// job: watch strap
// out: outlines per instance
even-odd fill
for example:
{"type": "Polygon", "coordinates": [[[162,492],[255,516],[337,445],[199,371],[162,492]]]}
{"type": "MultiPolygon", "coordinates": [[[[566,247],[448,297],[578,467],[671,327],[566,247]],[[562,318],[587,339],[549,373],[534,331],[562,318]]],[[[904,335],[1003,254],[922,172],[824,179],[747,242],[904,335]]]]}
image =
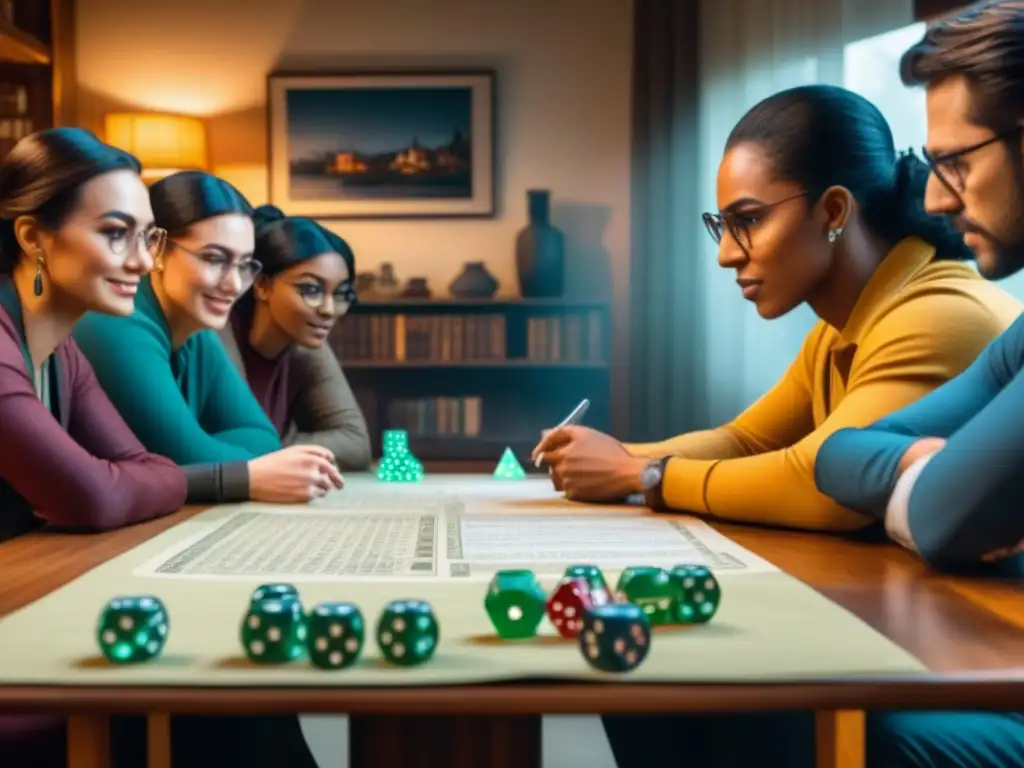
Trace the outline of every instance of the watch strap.
{"type": "Polygon", "coordinates": [[[664,478],[668,463],[671,457],[666,457],[652,461],[647,468],[656,467],[658,474],[658,481],[650,487],[645,489],[643,494],[646,505],[651,509],[657,511],[666,511],[667,507],[664,500],[663,491],[664,478]]]}

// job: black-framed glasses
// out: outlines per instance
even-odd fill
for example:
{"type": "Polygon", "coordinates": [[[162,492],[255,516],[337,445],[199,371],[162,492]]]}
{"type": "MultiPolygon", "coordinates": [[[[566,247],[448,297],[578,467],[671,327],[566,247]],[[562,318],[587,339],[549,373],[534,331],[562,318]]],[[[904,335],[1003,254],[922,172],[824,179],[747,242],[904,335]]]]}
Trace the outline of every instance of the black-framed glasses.
{"type": "Polygon", "coordinates": [[[198,261],[204,273],[204,281],[212,285],[219,285],[235,270],[238,274],[242,285],[243,291],[252,285],[262,269],[262,263],[253,258],[239,260],[233,259],[222,253],[208,252],[197,252],[175,241],[168,241],[175,247],[185,252],[198,261]]]}
{"type": "Polygon", "coordinates": [[[966,168],[963,160],[966,156],[999,142],[1018,136],[1024,130],[1024,126],[1018,126],[1012,129],[999,133],[989,138],[963,148],[935,155],[930,154],[926,148],[922,148],[922,156],[936,177],[951,191],[958,196],[966,190],[966,168]]]}
{"type": "Polygon", "coordinates": [[[357,301],[357,295],[352,282],[347,282],[340,285],[335,291],[328,293],[322,286],[311,283],[302,282],[292,284],[305,304],[312,309],[321,310],[326,303],[329,295],[331,299],[332,309],[334,315],[344,315],[357,301]]]}
{"type": "Polygon", "coordinates": [[[129,244],[142,245],[154,259],[158,258],[163,254],[167,241],[167,231],[159,227],[151,227],[150,229],[133,234],[128,234],[131,230],[127,230],[124,237],[108,236],[109,243],[111,251],[117,255],[124,255],[128,252],[129,244]]]}
{"type": "Polygon", "coordinates": [[[739,212],[733,211],[727,211],[716,213],[706,212],[702,215],[703,221],[710,235],[716,244],[720,244],[725,232],[728,231],[735,241],[743,247],[749,248],[751,244],[751,229],[763,220],[772,210],[785,203],[808,196],[809,192],[804,192],[769,204],[761,204],[739,212]]]}

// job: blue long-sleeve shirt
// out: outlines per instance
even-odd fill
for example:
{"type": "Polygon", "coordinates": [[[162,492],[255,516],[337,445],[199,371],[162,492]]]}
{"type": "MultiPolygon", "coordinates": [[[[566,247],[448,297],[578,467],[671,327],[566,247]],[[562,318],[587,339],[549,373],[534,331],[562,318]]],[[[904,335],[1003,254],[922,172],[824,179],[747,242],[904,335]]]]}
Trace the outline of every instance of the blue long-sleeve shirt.
{"type": "Polygon", "coordinates": [[[915,483],[908,505],[908,528],[918,552],[930,564],[941,567],[977,564],[987,553],[1017,546],[1024,538],[1024,314],[1006,332],[990,344],[967,370],[920,400],[869,427],[838,430],[820,447],[815,464],[815,486],[844,506],[882,519],[896,483],[900,458],[915,441],[927,437],[945,438],[947,444],[930,460],[915,483]]]}

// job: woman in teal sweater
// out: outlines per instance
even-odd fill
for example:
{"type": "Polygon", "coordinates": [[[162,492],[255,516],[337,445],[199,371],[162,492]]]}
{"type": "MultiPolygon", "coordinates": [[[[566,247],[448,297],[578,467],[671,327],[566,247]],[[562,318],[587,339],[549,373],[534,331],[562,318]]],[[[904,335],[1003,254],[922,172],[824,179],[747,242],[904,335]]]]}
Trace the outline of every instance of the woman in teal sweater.
{"type": "Polygon", "coordinates": [[[342,481],[331,452],[322,446],[298,445],[283,449],[278,434],[225,352],[216,332],[226,325],[232,306],[250,286],[261,267],[253,257],[254,231],[251,206],[240,193],[224,181],[201,172],[175,174],[151,186],[150,199],[157,225],[168,231],[166,249],[153,274],[141,282],[134,312],[129,318],[92,314],[81,319],[73,335],[94,369],[102,387],[147,449],[185,465],[206,465],[207,472],[189,477],[189,501],[214,502],[250,499],[275,502],[304,502],[341,486],[342,481]]]}

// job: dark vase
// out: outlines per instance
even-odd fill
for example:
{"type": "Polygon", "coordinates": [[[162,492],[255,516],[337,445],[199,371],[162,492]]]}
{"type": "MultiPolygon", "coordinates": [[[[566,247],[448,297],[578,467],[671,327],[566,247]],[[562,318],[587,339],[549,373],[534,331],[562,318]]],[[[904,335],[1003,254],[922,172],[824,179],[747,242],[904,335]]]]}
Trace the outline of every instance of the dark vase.
{"type": "Polygon", "coordinates": [[[525,298],[554,298],[562,296],[564,285],[564,236],[562,232],[550,224],[550,190],[528,190],[528,204],[529,222],[516,236],[516,263],[521,295],[525,298]]]}
{"type": "Polygon", "coordinates": [[[493,297],[499,287],[499,283],[487,270],[483,262],[467,262],[459,276],[450,284],[449,289],[452,295],[457,298],[470,299],[485,299],[493,297]]]}

